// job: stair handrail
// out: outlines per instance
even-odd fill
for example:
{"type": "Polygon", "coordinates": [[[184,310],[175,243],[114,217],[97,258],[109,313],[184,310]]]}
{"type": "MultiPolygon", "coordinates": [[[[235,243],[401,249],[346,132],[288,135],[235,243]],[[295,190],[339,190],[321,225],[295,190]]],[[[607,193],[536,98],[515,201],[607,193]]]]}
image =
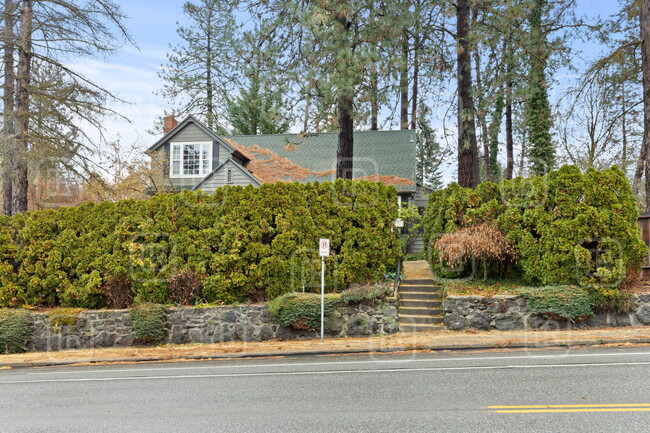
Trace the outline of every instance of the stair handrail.
{"type": "Polygon", "coordinates": [[[403,259],[399,258],[397,264],[397,268],[394,281],[394,286],[393,297],[397,298],[397,291],[399,286],[399,282],[401,275],[401,264],[402,260],[403,259]]]}

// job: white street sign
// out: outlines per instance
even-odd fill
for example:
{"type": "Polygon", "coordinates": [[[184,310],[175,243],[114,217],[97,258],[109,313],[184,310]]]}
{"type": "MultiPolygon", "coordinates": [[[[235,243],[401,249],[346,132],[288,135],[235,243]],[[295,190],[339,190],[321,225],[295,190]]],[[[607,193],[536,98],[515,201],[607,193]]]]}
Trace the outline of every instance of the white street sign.
{"type": "Polygon", "coordinates": [[[320,239],[319,244],[320,257],[325,257],[330,255],[330,240],[328,239],[320,239]]]}

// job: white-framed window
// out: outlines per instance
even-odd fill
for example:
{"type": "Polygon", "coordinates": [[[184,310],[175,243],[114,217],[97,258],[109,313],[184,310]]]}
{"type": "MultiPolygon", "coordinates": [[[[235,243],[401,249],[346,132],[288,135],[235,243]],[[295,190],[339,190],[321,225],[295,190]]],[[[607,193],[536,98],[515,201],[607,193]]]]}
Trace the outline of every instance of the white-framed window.
{"type": "Polygon", "coordinates": [[[227,172],[227,182],[228,184],[232,184],[233,182],[233,174],[231,169],[228,169],[227,172]]]}
{"type": "Polygon", "coordinates": [[[170,143],[170,177],[200,177],[208,175],[212,169],[212,142],[198,142],[194,143],[170,143]]]}

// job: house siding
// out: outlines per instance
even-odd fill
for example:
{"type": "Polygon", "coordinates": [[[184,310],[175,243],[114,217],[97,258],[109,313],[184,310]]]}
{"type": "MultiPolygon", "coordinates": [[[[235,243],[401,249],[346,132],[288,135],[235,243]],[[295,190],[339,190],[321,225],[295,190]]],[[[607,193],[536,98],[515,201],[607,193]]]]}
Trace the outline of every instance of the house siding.
{"type": "Polygon", "coordinates": [[[214,192],[218,188],[226,185],[239,186],[245,186],[251,184],[255,185],[253,181],[249,177],[244,174],[231,162],[226,164],[218,173],[216,173],[207,181],[200,188],[203,192],[210,193],[214,192]],[[232,170],[232,183],[227,183],[227,173],[229,169],[232,170]]]}
{"type": "Polygon", "coordinates": [[[197,141],[199,142],[212,141],[212,138],[210,137],[203,131],[193,123],[188,123],[184,128],[175,134],[172,141],[175,142],[193,142],[197,141]]]}
{"type": "MultiPolygon", "coordinates": [[[[209,141],[213,143],[212,156],[212,170],[227,160],[231,153],[226,147],[215,141],[197,126],[193,123],[189,123],[174,135],[170,142],[178,143],[205,142],[209,141]]],[[[158,175],[159,175],[168,183],[179,189],[191,189],[203,180],[205,176],[193,177],[170,177],[169,168],[170,141],[168,141],[156,151],[151,152],[152,162],[152,166],[158,175]]]]}

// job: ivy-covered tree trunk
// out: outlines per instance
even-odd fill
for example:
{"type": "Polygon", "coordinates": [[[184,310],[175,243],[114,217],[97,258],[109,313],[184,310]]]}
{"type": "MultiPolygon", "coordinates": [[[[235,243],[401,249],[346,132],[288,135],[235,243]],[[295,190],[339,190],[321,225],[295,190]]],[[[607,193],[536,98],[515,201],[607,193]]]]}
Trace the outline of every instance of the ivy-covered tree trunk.
{"type": "Polygon", "coordinates": [[[470,10],[468,0],[458,0],[456,5],[457,17],[457,30],[456,34],[457,46],[458,128],[458,183],[462,186],[472,188],[476,187],[480,181],[479,161],[475,125],[474,102],[471,94],[472,88],[472,81],[469,32],[469,20],[470,10]]]}
{"type": "Polygon", "coordinates": [[[534,0],[533,9],[529,18],[531,37],[531,46],[529,58],[530,68],[528,80],[528,91],[525,108],[526,131],[529,143],[528,155],[531,172],[536,175],[544,175],[553,168],[555,159],[555,150],[552,142],[551,131],[552,124],[545,72],[548,55],[545,32],[542,27],[542,20],[543,12],[548,0],[534,0]]]}
{"type": "Polygon", "coordinates": [[[28,168],[27,159],[29,147],[29,88],[31,80],[32,40],[33,6],[32,0],[22,0],[20,20],[20,28],[18,48],[19,53],[16,96],[16,134],[17,150],[14,155],[14,178],[13,213],[22,213],[28,210],[28,168]]]}
{"type": "Polygon", "coordinates": [[[15,148],[15,122],[14,118],[15,78],[14,64],[15,40],[14,28],[15,20],[14,16],[16,4],[14,0],[5,0],[4,5],[4,22],[3,43],[4,47],[3,58],[4,79],[3,86],[3,114],[2,147],[2,181],[3,213],[9,216],[13,214],[13,155],[15,148]]]}

